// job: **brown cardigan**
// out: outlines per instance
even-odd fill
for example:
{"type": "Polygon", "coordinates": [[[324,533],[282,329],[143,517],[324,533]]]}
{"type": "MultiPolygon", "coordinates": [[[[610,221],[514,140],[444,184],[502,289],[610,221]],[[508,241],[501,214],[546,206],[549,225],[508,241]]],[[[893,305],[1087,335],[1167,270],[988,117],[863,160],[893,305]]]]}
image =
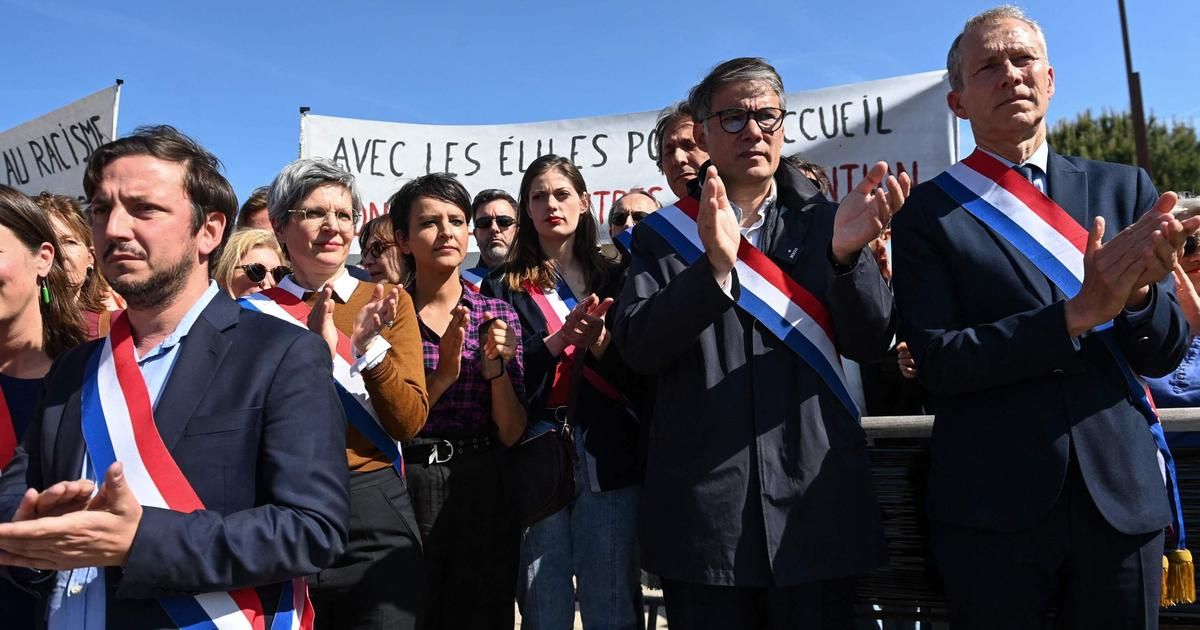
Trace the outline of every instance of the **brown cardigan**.
{"type": "MultiPolygon", "coordinates": [[[[407,292],[400,290],[396,318],[392,326],[383,328],[381,333],[391,346],[383,361],[372,369],[362,372],[370,400],[381,424],[390,436],[400,441],[410,441],[424,425],[429,411],[429,401],[426,385],[421,340],[415,309],[407,292]]],[[[353,472],[368,472],[388,467],[392,464],[368,439],[351,426],[348,426],[346,449],[349,469],[353,472]]],[[[355,317],[370,300],[375,289],[375,283],[361,281],[344,304],[336,296],[333,317],[335,326],[346,335],[352,335],[355,317]]],[[[304,301],[311,306],[315,300],[315,295],[304,301]]],[[[385,290],[390,291],[394,285],[384,284],[385,290]]]]}

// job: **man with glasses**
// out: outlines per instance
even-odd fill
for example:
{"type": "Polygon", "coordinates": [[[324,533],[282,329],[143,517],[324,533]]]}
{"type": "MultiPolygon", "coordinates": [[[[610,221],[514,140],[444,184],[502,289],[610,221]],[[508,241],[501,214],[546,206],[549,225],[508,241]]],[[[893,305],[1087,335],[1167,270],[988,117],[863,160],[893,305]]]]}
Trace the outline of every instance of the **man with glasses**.
{"type": "Polygon", "coordinates": [[[662,207],[661,203],[649,192],[640,188],[636,188],[615,199],[608,219],[610,236],[616,243],[619,234],[631,229],[649,215],[662,207]]]}
{"type": "Polygon", "coordinates": [[[839,207],[827,201],[804,175],[781,163],[785,115],[782,80],[762,59],[738,58],[720,64],[689,93],[697,144],[711,159],[700,171],[702,193],[652,214],[633,230],[630,275],[617,306],[614,341],[631,367],[653,377],[657,387],[649,437],[640,534],[644,569],[662,576],[672,628],[847,628],[853,624],[853,577],[878,565],[884,557],[884,540],[858,411],[848,393],[837,354],[862,362],[884,354],[893,334],[892,297],[867,247],[901,204],[908,185],[888,177],[889,193],[879,188],[888,167],[879,162],[839,207]]]}
{"type": "Polygon", "coordinates": [[[516,200],[506,191],[498,189],[485,189],[477,194],[472,203],[472,219],[474,237],[480,252],[479,264],[473,268],[463,270],[461,275],[468,287],[478,290],[484,278],[490,270],[502,264],[507,256],[517,231],[516,200]]]}
{"type": "Polygon", "coordinates": [[[480,251],[481,266],[485,269],[491,269],[501,264],[506,257],[516,234],[516,202],[511,195],[501,189],[487,189],[476,195],[472,204],[472,218],[474,238],[480,251]]]}

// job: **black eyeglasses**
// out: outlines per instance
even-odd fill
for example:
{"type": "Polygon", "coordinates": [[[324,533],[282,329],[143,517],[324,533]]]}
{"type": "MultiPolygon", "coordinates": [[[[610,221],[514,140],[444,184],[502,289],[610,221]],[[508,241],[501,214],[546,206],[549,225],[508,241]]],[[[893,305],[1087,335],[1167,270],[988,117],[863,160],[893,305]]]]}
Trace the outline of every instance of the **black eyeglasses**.
{"type": "Polygon", "coordinates": [[[772,132],[780,128],[788,112],[780,108],[768,107],[752,111],[741,108],[727,109],[712,113],[704,118],[705,121],[714,117],[718,117],[721,128],[726,132],[731,134],[740,133],[745,127],[751,117],[764,133],[772,132]]]}
{"type": "Polygon", "coordinates": [[[502,231],[507,229],[516,224],[516,218],[505,215],[495,217],[489,216],[476,217],[475,222],[475,229],[489,229],[493,226],[493,222],[499,225],[502,231]]]}
{"type": "MultiPolygon", "coordinates": [[[[236,267],[243,270],[250,282],[259,283],[265,279],[268,270],[265,265],[258,263],[252,263],[236,267]]],[[[286,276],[291,273],[291,269],[283,265],[279,265],[269,270],[276,283],[280,282],[286,276]]]]}
{"type": "Polygon", "coordinates": [[[626,223],[628,219],[631,215],[635,224],[639,223],[647,217],[649,213],[641,211],[635,211],[631,213],[623,210],[619,210],[613,212],[610,216],[610,225],[622,225],[626,223]]]}
{"type": "Polygon", "coordinates": [[[380,258],[385,251],[396,245],[395,241],[381,239],[373,241],[363,250],[363,254],[375,259],[380,258]]]}

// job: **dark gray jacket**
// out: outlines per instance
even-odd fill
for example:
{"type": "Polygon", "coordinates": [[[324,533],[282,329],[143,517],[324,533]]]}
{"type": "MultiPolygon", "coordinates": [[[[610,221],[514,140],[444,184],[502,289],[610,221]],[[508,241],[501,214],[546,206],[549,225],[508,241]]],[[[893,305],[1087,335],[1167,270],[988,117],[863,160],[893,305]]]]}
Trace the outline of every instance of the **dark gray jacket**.
{"type": "MultiPolygon", "coordinates": [[[[873,488],[863,430],[808,364],[733,302],[714,282],[706,256],[688,266],[651,227],[640,225],[633,232],[631,273],[620,299],[614,339],[631,368],[655,376],[657,389],[648,449],[640,532],[644,567],[667,578],[715,585],[784,586],[863,573],[883,562],[885,551],[879,510],[873,488]]],[[[893,334],[893,298],[870,253],[864,249],[850,273],[835,276],[828,255],[836,209],[797,171],[782,165],[776,176],[779,209],[765,216],[762,249],[788,274],[824,302],[833,317],[837,347],[843,355],[862,362],[886,352],[893,334]]],[[[741,290],[734,277],[733,294],[741,290]]]]}

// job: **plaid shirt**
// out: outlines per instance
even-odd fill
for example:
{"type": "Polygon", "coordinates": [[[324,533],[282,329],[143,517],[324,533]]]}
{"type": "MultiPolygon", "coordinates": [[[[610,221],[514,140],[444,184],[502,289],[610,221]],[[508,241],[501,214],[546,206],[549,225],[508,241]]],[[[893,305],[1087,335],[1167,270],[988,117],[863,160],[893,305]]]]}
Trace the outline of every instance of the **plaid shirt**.
{"type": "MultiPolygon", "coordinates": [[[[518,400],[525,402],[524,375],[519,317],[509,304],[500,300],[483,296],[464,286],[460,303],[469,309],[469,321],[464,341],[459,378],[441,397],[429,412],[428,418],[418,437],[468,437],[493,434],[490,385],[482,373],[480,363],[482,345],[478,327],[486,320],[485,311],[504,320],[517,341],[516,356],[505,365],[518,400]]],[[[418,315],[426,374],[432,373],[438,363],[440,337],[423,322],[418,315]]]]}

